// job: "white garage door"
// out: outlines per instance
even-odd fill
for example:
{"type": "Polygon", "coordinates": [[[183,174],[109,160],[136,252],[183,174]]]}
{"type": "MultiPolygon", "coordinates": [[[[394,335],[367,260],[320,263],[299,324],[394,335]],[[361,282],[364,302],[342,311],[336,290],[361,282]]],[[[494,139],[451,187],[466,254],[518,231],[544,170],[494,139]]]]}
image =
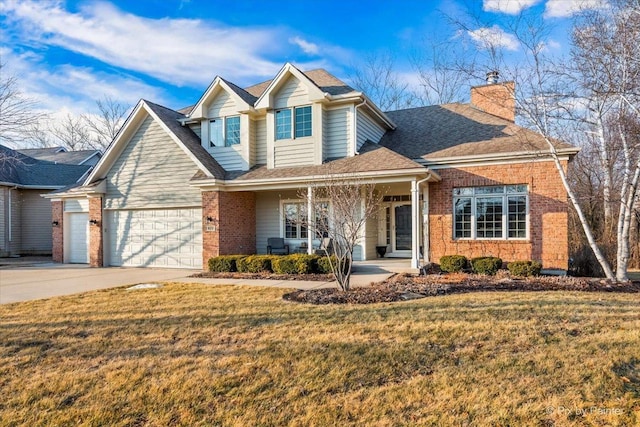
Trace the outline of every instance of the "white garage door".
{"type": "Polygon", "coordinates": [[[106,211],[109,254],[109,264],[115,266],[143,266],[181,268],[202,268],[202,210],[197,208],[169,209],[125,210],[106,211]]]}
{"type": "Polygon", "coordinates": [[[68,234],[64,237],[68,241],[67,248],[68,252],[66,258],[66,262],[71,263],[88,263],[88,224],[89,214],[85,212],[75,212],[73,213],[67,213],[66,218],[68,234]]]}

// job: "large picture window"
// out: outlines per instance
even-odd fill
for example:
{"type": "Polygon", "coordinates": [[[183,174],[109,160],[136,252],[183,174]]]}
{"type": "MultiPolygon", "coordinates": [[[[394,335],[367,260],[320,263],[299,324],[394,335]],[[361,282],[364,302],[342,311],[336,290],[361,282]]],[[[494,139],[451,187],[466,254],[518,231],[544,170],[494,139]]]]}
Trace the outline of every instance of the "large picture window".
{"type": "Polygon", "coordinates": [[[453,233],[455,239],[527,239],[527,219],[528,191],[526,185],[507,185],[505,186],[495,186],[456,188],[453,193],[454,218],[453,233]]]}
{"type": "MultiPolygon", "coordinates": [[[[283,225],[284,235],[285,239],[305,239],[308,237],[307,206],[306,202],[291,201],[282,203],[284,223],[283,225]]],[[[329,222],[328,220],[329,202],[318,202],[315,204],[316,210],[315,215],[315,226],[310,232],[315,233],[314,238],[327,237],[328,226],[329,222]]]]}
{"type": "Polygon", "coordinates": [[[276,110],[275,115],[275,140],[298,138],[312,136],[312,106],[302,106],[304,107],[299,107],[276,110]]]}
{"type": "Polygon", "coordinates": [[[233,145],[240,144],[240,117],[238,116],[215,118],[210,120],[209,125],[209,147],[221,147],[225,146],[228,147],[233,145]]]}

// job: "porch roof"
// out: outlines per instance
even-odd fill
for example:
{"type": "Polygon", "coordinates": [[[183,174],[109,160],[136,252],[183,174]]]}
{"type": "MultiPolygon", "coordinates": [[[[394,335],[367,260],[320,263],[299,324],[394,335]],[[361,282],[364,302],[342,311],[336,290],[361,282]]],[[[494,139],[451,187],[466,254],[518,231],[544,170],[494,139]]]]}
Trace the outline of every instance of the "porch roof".
{"type": "MultiPolygon", "coordinates": [[[[226,184],[236,183],[241,184],[251,181],[282,180],[287,179],[316,179],[320,177],[355,174],[362,175],[381,173],[393,174],[394,172],[401,173],[426,174],[431,172],[426,167],[395,152],[372,142],[365,142],[356,156],[331,160],[319,165],[311,165],[295,167],[269,168],[264,165],[258,165],[248,171],[228,171],[225,175],[226,184]]],[[[198,172],[191,180],[196,182],[209,179],[202,173],[198,172]]]]}

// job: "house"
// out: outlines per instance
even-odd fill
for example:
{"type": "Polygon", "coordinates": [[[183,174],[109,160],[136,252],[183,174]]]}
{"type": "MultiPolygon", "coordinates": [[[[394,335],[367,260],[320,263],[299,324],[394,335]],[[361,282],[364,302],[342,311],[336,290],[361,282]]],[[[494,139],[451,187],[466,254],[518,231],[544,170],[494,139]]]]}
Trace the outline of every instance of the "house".
{"type": "Polygon", "coordinates": [[[77,184],[82,178],[86,178],[91,166],[86,164],[57,164],[53,162],[37,159],[0,145],[0,257],[10,256],[48,254],[52,253],[52,221],[51,201],[40,197],[44,194],[77,184]]]}
{"type": "Polygon", "coordinates": [[[102,155],[101,151],[97,150],[79,150],[69,151],[65,148],[60,146],[54,147],[19,149],[15,151],[36,159],[57,163],[65,164],[94,166],[98,162],[102,155]]]}
{"type": "MultiPolygon", "coordinates": [[[[268,237],[284,237],[292,249],[312,251],[319,242],[293,219],[304,214],[302,193],[333,176],[351,176],[372,182],[385,194],[378,216],[368,221],[353,259],[364,260],[376,258],[376,246],[387,246],[387,256],[410,258],[413,268],[446,254],[493,255],[507,260],[540,260],[545,268],[566,269],[568,260],[567,227],[567,197],[543,137],[515,124],[515,104],[511,96],[514,83],[492,83],[471,88],[471,104],[451,104],[386,112],[381,111],[369,98],[322,69],[304,72],[287,63],[273,79],[244,89],[217,76],[194,106],[177,111],[141,99],[106,152],[81,187],[48,195],[52,199],[53,219],[61,225],[53,229],[54,259],[59,262],[87,262],[95,266],[148,266],[202,268],[210,257],[225,254],[266,253],[268,237]]],[[[555,147],[564,168],[578,149],[558,141],[555,147]]]]}

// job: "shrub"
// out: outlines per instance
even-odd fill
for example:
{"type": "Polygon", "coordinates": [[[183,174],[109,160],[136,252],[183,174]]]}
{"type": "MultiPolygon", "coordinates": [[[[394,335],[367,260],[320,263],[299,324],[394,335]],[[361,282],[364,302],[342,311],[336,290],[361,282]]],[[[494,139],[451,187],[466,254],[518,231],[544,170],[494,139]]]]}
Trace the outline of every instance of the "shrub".
{"type": "Polygon", "coordinates": [[[534,261],[516,261],[508,263],[507,267],[512,276],[517,276],[524,277],[535,276],[539,276],[542,266],[540,262],[534,261]]]}
{"type": "Polygon", "coordinates": [[[291,255],[278,257],[273,259],[272,265],[274,273],[281,274],[308,274],[317,272],[317,261],[319,256],[315,255],[301,254],[293,254],[291,255]]]}
{"type": "Polygon", "coordinates": [[[272,272],[272,260],[276,257],[269,255],[252,255],[239,259],[237,262],[237,271],[245,273],[251,273],[272,272]]]}
{"type": "Polygon", "coordinates": [[[440,258],[440,267],[442,271],[451,273],[460,272],[466,268],[468,261],[466,257],[462,255],[450,255],[448,256],[444,256],[440,258]]]}
{"type": "Polygon", "coordinates": [[[471,264],[474,272],[479,274],[490,275],[495,275],[497,271],[501,268],[503,263],[502,259],[495,257],[478,257],[471,260],[471,264]]]}
{"type": "MultiPolygon", "coordinates": [[[[338,260],[335,255],[330,255],[331,260],[326,256],[321,257],[317,261],[318,273],[323,274],[332,274],[333,272],[331,267],[332,263],[334,266],[337,264],[338,260]]],[[[348,271],[349,266],[348,262],[347,262],[344,269],[346,273],[347,269],[348,271]]]]}
{"type": "Polygon", "coordinates": [[[210,272],[234,272],[238,271],[237,266],[237,261],[247,256],[245,255],[224,255],[219,257],[210,258],[208,261],[208,267],[210,272]]]}

